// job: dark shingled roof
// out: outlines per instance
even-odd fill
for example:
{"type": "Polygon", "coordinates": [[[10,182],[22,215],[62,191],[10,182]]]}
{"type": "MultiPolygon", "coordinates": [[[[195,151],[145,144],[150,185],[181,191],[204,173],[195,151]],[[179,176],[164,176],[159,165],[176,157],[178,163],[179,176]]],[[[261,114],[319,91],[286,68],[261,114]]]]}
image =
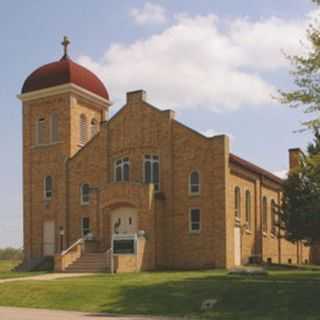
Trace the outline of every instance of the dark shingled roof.
{"type": "Polygon", "coordinates": [[[25,81],[22,88],[22,94],[38,90],[45,89],[63,84],[72,83],[97,95],[109,101],[109,95],[107,89],[99,78],[89,70],[74,62],[70,58],[66,57],[58,61],[44,65],[32,72],[25,81]]]}

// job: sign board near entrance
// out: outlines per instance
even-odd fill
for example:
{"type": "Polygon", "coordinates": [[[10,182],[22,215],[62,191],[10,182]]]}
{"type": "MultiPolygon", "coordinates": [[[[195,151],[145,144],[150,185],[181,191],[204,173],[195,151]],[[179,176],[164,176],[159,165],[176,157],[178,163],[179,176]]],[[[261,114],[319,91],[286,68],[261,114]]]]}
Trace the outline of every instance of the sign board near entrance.
{"type": "Polygon", "coordinates": [[[136,236],[132,235],[117,235],[113,237],[112,245],[113,253],[113,254],[118,255],[135,255],[136,253],[136,243],[137,239],[136,236]]]}

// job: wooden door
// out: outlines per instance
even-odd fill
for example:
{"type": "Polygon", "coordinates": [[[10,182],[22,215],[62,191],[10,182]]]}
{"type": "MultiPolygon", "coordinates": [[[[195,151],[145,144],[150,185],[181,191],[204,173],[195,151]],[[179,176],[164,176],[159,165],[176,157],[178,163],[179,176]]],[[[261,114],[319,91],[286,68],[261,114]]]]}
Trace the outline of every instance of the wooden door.
{"type": "Polygon", "coordinates": [[[234,230],[234,262],[235,266],[240,266],[241,264],[241,232],[240,227],[235,227],[234,230]]]}
{"type": "Polygon", "coordinates": [[[43,227],[43,255],[46,256],[53,256],[55,253],[55,226],[54,221],[45,221],[43,227]]]}

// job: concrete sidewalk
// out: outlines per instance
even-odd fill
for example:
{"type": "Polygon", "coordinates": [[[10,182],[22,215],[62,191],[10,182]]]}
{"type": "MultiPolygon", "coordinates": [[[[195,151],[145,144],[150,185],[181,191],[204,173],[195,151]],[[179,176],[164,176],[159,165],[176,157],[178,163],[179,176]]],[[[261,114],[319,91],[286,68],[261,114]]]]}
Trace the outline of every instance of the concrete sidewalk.
{"type": "Polygon", "coordinates": [[[61,311],[38,309],[16,308],[0,307],[0,319],[7,320],[178,320],[179,318],[154,317],[142,316],[120,316],[96,313],[88,313],[69,311],[61,311]]]}
{"type": "Polygon", "coordinates": [[[34,280],[44,281],[60,279],[65,278],[80,277],[96,275],[92,273],[47,273],[49,274],[38,275],[27,277],[12,278],[6,279],[0,279],[0,284],[3,283],[19,281],[34,280]]]}

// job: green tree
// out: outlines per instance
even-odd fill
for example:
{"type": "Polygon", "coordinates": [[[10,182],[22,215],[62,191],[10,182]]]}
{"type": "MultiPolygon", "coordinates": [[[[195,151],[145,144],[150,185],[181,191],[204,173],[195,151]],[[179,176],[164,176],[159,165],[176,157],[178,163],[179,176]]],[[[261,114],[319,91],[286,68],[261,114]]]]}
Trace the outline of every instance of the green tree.
{"type": "Polygon", "coordinates": [[[21,249],[9,247],[1,249],[0,250],[0,260],[22,260],[23,258],[23,250],[21,249]]]}
{"type": "Polygon", "coordinates": [[[280,221],[286,233],[286,238],[292,241],[304,240],[310,243],[315,242],[320,240],[320,137],[319,130],[315,129],[315,135],[313,143],[310,143],[307,148],[307,154],[302,156],[300,160],[300,166],[292,171],[284,182],[283,187],[283,202],[280,211],[280,221]]]}
{"type": "MultiPolygon", "coordinates": [[[[307,29],[307,38],[309,50],[305,55],[293,56],[287,56],[293,67],[291,73],[294,79],[296,89],[287,92],[280,90],[280,102],[295,108],[302,108],[305,113],[316,113],[320,111],[320,26],[318,22],[314,21],[307,29]]],[[[318,116],[310,120],[302,123],[309,128],[320,127],[320,120],[318,116]]],[[[320,0],[312,0],[313,3],[320,5],[320,0]]]]}

